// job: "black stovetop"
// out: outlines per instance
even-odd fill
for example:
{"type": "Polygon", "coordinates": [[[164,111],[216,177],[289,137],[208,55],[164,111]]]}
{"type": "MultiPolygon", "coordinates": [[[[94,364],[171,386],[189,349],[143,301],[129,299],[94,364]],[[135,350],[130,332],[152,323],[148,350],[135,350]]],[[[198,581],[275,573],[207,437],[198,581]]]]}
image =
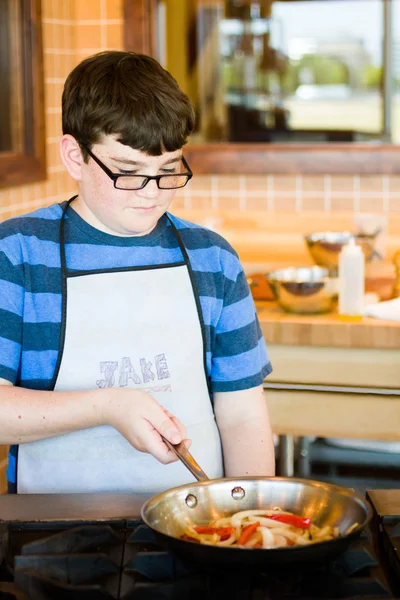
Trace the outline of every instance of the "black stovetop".
{"type": "Polygon", "coordinates": [[[226,597],[230,600],[264,600],[347,599],[364,598],[372,600],[400,598],[400,564],[397,543],[400,539],[400,517],[394,518],[387,522],[386,543],[391,577],[388,584],[386,566],[379,563],[374,554],[369,538],[365,535],[355,542],[335,560],[317,568],[312,567],[302,572],[285,572],[269,574],[242,572],[220,573],[200,573],[193,565],[188,566],[159,546],[151,530],[138,519],[128,515],[138,514],[142,499],[135,500],[130,496],[60,496],[47,496],[0,498],[0,565],[0,600],[184,600],[218,600],[226,597]]]}
{"type": "Polygon", "coordinates": [[[64,523],[38,524],[26,523],[3,525],[1,533],[4,558],[0,578],[0,598],[12,600],[70,600],[93,600],[108,599],[141,600],[172,599],[215,600],[226,597],[232,600],[249,600],[323,598],[390,598],[394,597],[376,560],[366,537],[361,538],[336,560],[328,564],[301,574],[260,574],[234,573],[203,574],[184,564],[158,546],[152,531],[139,521],[128,520],[97,524],[92,523],[69,527],[64,523]]]}

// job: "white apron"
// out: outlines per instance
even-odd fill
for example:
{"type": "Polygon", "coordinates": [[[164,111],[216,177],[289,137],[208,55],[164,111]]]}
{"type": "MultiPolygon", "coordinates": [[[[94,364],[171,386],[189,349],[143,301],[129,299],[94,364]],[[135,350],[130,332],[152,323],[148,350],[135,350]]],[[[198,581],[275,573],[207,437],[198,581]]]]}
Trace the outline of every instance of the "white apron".
{"type": "MultiPolygon", "coordinates": [[[[223,477],[223,465],[220,439],[210,399],[205,368],[205,335],[199,299],[195,287],[189,259],[178,232],[171,222],[184,258],[182,262],[171,265],[73,273],[67,271],[64,246],[64,219],[68,203],[61,219],[60,232],[61,263],[63,278],[63,317],[59,359],[52,386],[56,390],[81,390],[110,387],[129,387],[145,390],[186,425],[188,438],[192,439],[191,452],[210,478],[223,477]]],[[[40,441],[19,445],[17,469],[17,493],[131,492],[151,495],[172,487],[194,481],[193,477],[180,461],[165,466],[150,455],[138,451],[112,426],[101,426],[74,432],[40,441]]]]}

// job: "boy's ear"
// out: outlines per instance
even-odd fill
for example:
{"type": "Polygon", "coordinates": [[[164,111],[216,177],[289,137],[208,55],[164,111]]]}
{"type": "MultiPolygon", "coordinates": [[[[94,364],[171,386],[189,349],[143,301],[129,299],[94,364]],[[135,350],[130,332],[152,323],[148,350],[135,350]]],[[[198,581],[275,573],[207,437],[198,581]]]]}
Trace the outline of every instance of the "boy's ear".
{"type": "Polygon", "coordinates": [[[60,152],[62,161],[68,172],[75,181],[81,181],[83,160],[82,154],[78,143],[72,135],[67,134],[62,136],[60,143],[60,152]]]}

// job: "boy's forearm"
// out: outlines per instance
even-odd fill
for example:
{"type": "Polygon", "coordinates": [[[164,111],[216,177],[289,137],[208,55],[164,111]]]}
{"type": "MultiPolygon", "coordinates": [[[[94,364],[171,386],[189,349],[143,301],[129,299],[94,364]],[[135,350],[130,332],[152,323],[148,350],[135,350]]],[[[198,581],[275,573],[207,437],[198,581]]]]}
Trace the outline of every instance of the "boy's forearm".
{"type": "Polygon", "coordinates": [[[34,441],[63,434],[68,432],[92,427],[103,424],[103,410],[104,394],[99,390],[93,390],[70,392],[30,390],[5,384],[0,386],[0,445],[17,444],[34,441]]]}
{"type": "Polygon", "coordinates": [[[226,477],[246,476],[275,476],[275,462],[274,447],[271,437],[266,429],[257,421],[249,421],[237,427],[221,432],[224,458],[225,474],[226,477]]]}
{"type": "Polygon", "coordinates": [[[175,454],[163,443],[162,435],[172,443],[179,443],[185,439],[186,433],[184,426],[178,419],[160,406],[156,400],[144,391],[131,388],[109,388],[79,391],[39,391],[4,385],[4,380],[0,380],[0,445],[21,444],[61,435],[78,430],[104,425],[109,425],[118,431],[135,448],[141,452],[149,453],[164,464],[178,460],[175,454]]]}
{"type": "Polygon", "coordinates": [[[275,476],[275,456],[273,439],[266,400],[261,385],[259,387],[241,391],[218,393],[214,394],[214,404],[216,417],[221,437],[224,457],[225,475],[231,477],[248,475],[253,476],[275,476]]]}

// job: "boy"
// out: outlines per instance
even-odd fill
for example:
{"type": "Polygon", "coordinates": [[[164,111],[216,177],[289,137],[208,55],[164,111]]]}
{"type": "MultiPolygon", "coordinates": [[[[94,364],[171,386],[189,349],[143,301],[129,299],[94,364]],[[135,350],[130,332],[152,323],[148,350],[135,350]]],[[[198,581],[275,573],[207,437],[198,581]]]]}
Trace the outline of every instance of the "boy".
{"type": "Polygon", "coordinates": [[[131,492],[150,494],[193,480],[189,473],[162,441],[161,434],[174,444],[184,441],[209,477],[274,474],[274,453],[267,409],[260,385],[271,369],[245,277],[236,254],[225,240],[214,233],[177,218],[167,212],[176,190],[188,182],[193,175],[181,151],[194,125],[193,108],[170,74],[153,59],[139,54],[112,51],[90,57],[77,66],[66,80],[62,101],[63,135],[60,146],[64,166],[78,185],[78,195],[70,200],[0,224],[0,409],[0,444],[11,444],[8,472],[10,493],[131,492]]]}

